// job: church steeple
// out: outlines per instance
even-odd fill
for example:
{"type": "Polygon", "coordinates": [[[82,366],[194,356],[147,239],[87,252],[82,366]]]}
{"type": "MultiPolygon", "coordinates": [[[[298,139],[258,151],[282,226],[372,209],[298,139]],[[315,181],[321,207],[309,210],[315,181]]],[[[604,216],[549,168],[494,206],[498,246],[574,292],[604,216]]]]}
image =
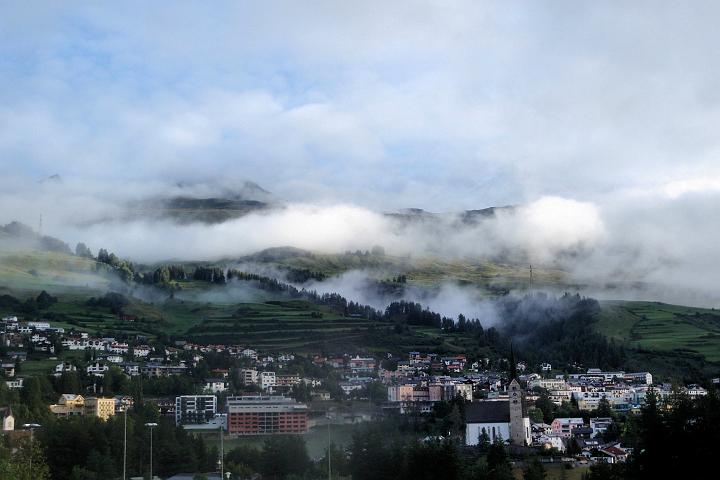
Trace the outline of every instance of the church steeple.
{"type": "Polygon", "coordinates": [[[514,353],[512,342],[510,344],[510,360],[509,358],[510,366],[509,372],[510,376],[510,381],[514,380],[512,379],[517,379],[517,366],[515,358],[514,353]]]}
{"type": "Polygon", "coordinates": [[[509,397],[510,423],[510,437],[511,444],[522,446],[529,444],[530,432],[529,420],[526,415],[525,400],[524,393],[518,380],[517,370],[517,366],[512,343],[510,345],[510,380],[508,393],[509,397]]]}

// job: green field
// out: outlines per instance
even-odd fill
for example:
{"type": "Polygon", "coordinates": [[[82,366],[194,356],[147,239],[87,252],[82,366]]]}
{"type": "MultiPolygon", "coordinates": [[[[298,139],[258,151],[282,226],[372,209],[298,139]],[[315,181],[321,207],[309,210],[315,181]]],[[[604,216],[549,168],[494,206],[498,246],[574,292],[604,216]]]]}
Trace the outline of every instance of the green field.
{"type": "Polygon", "coordinates": [[[11,286],[15,289],[39,290],[43,289],[64,290],[72,290],[80,288],[97,289],[106,290],[110,283],[110,278],[106,275],[107,267],[91,259],[55,252],[33,250],[23,251],[0,251],[0,285],[11,286]]]}
{"type": "Polygon", "coordinates": [[[655,302],[634,302],[603,302],[603,308],[596,327],[599,332],[611,338],[625,342],[632,346],[655,351],[667,351],[681,354],[686,353],[702,355],[707,361],[720,362],[720,311],[709,309],[671,305],[655,302]]]}

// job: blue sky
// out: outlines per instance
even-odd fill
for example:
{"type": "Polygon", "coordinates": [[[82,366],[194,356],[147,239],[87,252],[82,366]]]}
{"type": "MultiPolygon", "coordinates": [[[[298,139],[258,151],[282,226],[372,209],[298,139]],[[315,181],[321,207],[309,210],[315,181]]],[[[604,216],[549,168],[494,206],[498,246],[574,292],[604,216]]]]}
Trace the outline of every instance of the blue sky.
{"type": "Polygon", "coordinates": [[[720,12],[715,2],[487,2],[467,1],[367,2],[297,1],[279,2],[0,2],[0,161],[4,171],[33,180],[54,174],[88,182],[256,181],[282,198],[322,203],[348,202],[381,209],[420,207],[432,210],[456,210],[530,201],[547,194],[595,202],[631,192],[664,192],[679,182],[694,191],[720,191],[720,154],[719,33],[713,22],[720,12]]]}

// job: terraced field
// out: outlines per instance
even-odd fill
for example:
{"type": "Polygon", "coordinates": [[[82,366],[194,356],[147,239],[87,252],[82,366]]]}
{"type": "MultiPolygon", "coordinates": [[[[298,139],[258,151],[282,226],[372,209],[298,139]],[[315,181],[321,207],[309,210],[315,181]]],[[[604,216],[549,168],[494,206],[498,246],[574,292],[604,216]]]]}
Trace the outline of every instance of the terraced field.
{"type": "Polygon", "coordinates": [[[650,350],[703,355],[707,361],[720,362],[720,312],[712,309],[705,309],[664,304],[655,302],[604,302],[597,327],[600,332],[608,336],[650,350]]]}

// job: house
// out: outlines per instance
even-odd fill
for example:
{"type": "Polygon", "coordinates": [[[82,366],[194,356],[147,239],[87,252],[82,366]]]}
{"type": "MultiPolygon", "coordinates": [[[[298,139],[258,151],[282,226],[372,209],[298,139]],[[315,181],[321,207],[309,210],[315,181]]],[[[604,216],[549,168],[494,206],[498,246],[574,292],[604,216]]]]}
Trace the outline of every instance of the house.
{"type": "Polygon", "coordinates": [[[129,346],[127,343],[113,342],[107,348],[108,351],[115,354],[127,354],[129,351],[129,346]]]}
{"type": "Polygon", "coordinates": [[[21,389],[23,386],[24,380],[25,379],[21,377],[17,377],[11,380],[6,380],[6,385],[11,389],[21,389]]]}
{"type": "Polygon", "coordinates": [[[618,444],[600,449],[601,452],[606,454],[613,458],[614,462],[612,463],[622,462],[626,462],[628,455],[628,450],[624,449],[618,444]]]}
{"type": "Polygon", "coordinates": [[[363,390],[362,389],[364,385],[360,383],[350,382],[351,381],[346,381],[344,382],[339,382],[339,385],[345,395],[348,395],[355,391],[363,390]]]}
{"type": "Polygon", "coordinates": [[[144,358],[149,356],[152,351],[151,347],[147,345],[137,345],[133,347],[133,354],[135,357],[139,357],[144,358]]]}
{"type": "Polygon", "coordinates": [[[205,380],[204,387],[204,391],[212,393],[219,393],[223,392],[227,390],[228,384],[227,380],[223,378],[210,378],[205,380]]]}
{"type": "Polygon", "coordinates": [[[155,363],[148,363],[141,368],[141,373],[142,373],[151,377],[161,377],[173,375],[182,375],[186,373],[187,367],[183,365],[166,365],[155,363]]]}
{"type": "Polygon", "coordinates": [[[85,400],[83,396],[74,394],[62,394],[59,399],[57,404],[54,404],[49,406],[51,412],[58,417],[80,416],[85,414],[85,400]]]}
{"type": "Polygon", "coordinates": [[[545,449],[554,449],[560,452],[565,452],[566,448],[564,440],[561,436],[553,434],[548,435],[544,434],[539,437],[535,443],[539,446],[545,449]]]}
{"type": "Polygon", "coordinates": [[[105,372],[109,370],[109,368],[106,364],[99,362],[95,362],[92,364],[87,366],[86,371],[88,375],[103,376],[105,372]]]}
{"type": "Polygon", "coordinates": [[[352,374],[356,375],[361,373],[368,374],[374,372],[376,364],[375,359],[370,357],[363,357],[355,356],[349,360],[349,367],[352,373],[352,374]]]}
{"type": "Polygon", "coordinates": [[[594,437],[600,434],[605,432],[609,426],[613,424],[613,419],[609,417],[597,417],[593,418],[590,418],[589,423],[590,421],[590,427],[592,430],[592,436],[594,437]]]}
{"type": "Polygon", "coordinates": [[[73,372],[77,371],[77,367],[69,362],[62,362],[55,366],[53,376],[58,377],[62,376],[63,373],[69,372],[73,372]]]}
{"type": "Polygon", "coordinates": [[[568,438],[572,435],[572,431],[576,428],[584,426],[584,422],[582,418],[557,418],[553,420],[551,425],[552,429],[552,433],[558,435],[568,438]]]}
{"type": "Polygon", "coordinates": [[[14,430],[15,420],[12,411],[11,407],[0,407],[0,418],[2,421],[2,431],[5,432],[14,430]]]}
{"type": "Polygon", "coordinates": [[[2,369],[2,372],[5,378],[11,378],[15,376],[15,362],[13,361],[3,361],[0,366],[0,369],[2,369]]]}
{"type": "Polygon", "coordinates": [[[552,365],[549,363],[542,363],[540,366],[541,370],[546,372],[552,370],[552,365]]]}
{"type": "Polygon", "coordinates": [[[123,356],[116,354],[112,354],[102,357],[107,361],[111,363],[120,364],[124,361],[124,360],[123,356]]]}
{"type": "Polygon", "coordinates": [[[707,395],[708,391],[704,388],[696,384],[693,384],[686,387],[687,395],[691,398],[695,399],[707,395]]]}
{"type": "Polygon", "coordinates": [[[140,375],[140,364],[135,362],[125,362],[120,365],[123,370],[127,375],[131,376],[135,376],[140,375]]]}

